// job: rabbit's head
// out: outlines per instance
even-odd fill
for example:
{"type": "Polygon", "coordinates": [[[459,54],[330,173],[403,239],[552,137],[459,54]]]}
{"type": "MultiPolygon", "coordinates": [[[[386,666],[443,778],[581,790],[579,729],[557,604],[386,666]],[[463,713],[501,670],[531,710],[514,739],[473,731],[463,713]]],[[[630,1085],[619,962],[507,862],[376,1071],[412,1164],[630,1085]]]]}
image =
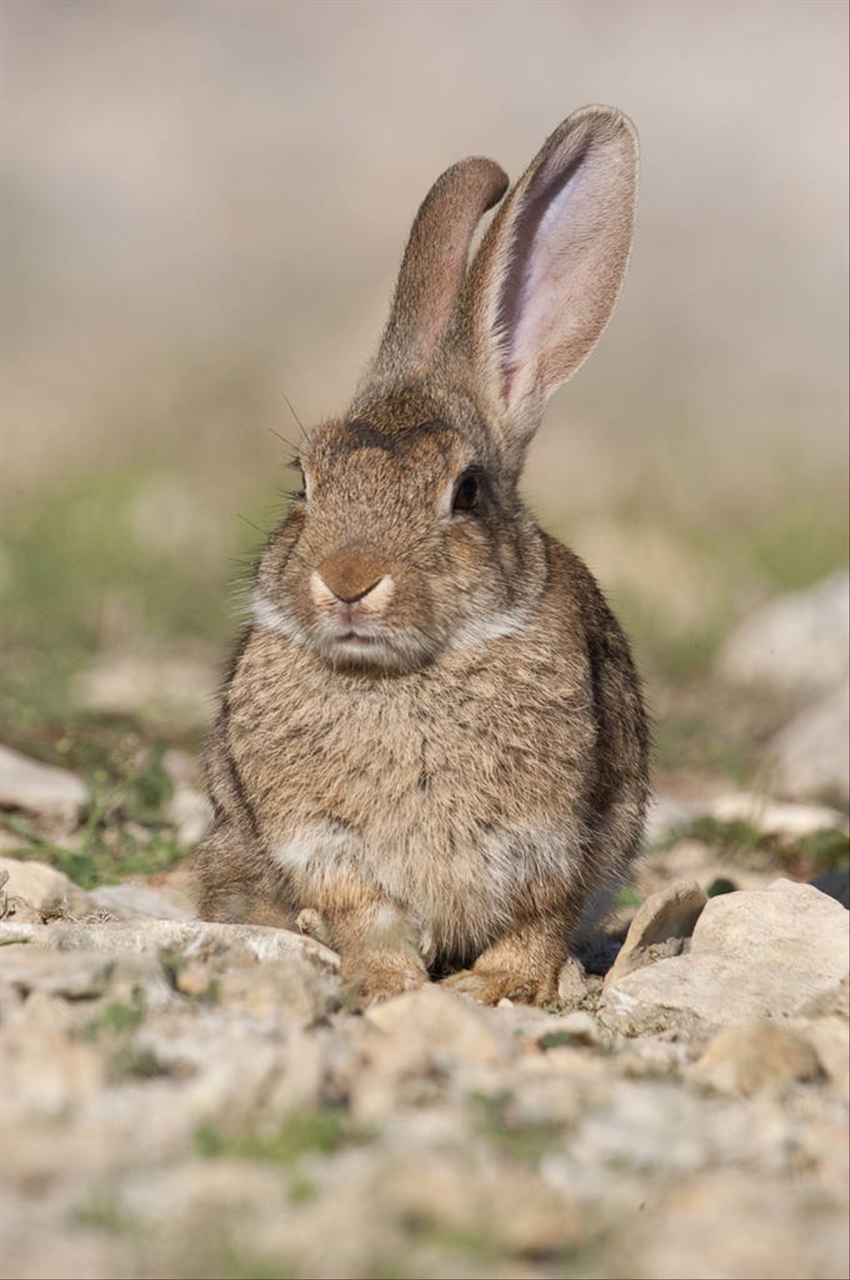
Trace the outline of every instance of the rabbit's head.
{"type": "Polygon", "coordinates": [[[518,496],[517,484],[527,446],[540,421],[546,399],[584,360],[607,322],[622,282],[631,242],[636,192],[637,147],[634,129],[621,112],[592,106],[574,114],[558,128],[502,204],[467,272],[469,244],[480,216],[504,195],[508,180],[494,162],[473,158],[451,167],[430,190],[414,222],[382,342],[347,415],[315,429],[300,452],[304,489],[270,541],[257,573],[257,620],[310,647],[332,664],[404,672],[511,632],[526,622],[546,580],[545,552],[538,529],[518,496]]]}

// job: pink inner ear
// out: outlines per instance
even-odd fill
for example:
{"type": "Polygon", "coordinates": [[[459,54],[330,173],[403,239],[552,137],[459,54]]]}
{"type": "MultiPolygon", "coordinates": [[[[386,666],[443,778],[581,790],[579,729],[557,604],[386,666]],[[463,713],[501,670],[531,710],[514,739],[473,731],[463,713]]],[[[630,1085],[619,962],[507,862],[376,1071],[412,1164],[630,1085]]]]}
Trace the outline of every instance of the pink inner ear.
{"type": "Polygon", "coordinates": [[[546,397],[577,368],[601,333],[619,290],[630,241],[632,187],[622,168],[622,156],[588,142],[578,153],[559,165],[557,152],[535,176],[525,194],[513,228],[508,269],[501,286],[498,316],[505,382],[504,393],[509,409],[534,387],[546,397]]]}

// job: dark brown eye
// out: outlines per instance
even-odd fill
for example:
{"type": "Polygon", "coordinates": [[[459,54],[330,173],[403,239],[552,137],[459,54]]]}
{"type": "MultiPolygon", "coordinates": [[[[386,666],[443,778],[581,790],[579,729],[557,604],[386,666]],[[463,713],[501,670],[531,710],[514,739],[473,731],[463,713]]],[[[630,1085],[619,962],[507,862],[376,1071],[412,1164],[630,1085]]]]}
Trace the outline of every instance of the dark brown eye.
{"type": "Polygon", "coordinates": [[[474,512],[478,510],[480,497],[480,486],[477,477],[472,473],[466,473],[460,479],[457,485],[453,501],[453,512],[474,512]]]}

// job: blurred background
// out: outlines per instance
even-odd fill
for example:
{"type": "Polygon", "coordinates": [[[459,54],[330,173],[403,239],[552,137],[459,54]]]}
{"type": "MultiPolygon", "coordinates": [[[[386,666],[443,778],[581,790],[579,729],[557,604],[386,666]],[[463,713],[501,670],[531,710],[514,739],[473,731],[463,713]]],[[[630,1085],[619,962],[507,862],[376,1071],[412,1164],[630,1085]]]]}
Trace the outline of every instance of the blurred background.
{"type": "Polygon", "coordinates": [[[213,0],[163,3],[34,0],[3,6],[2,626],[6,737],[51,755],[81,718],[133,717],[196,744],[210,716],[210,689],[240,617],[239,580],[285,503],[287,445],[298,430],[285,398],[306,425],[342,409],[381,329],[410,220],[433,177],[466,153],[492,155],[516,178],[555,123],[584,102],[613,102],[634,117],[642,139],[642,184],[636,247],[619,308],[595,355],[554,401],[531,455],[524,487],[541,520],[584,555],[632,632],[658,721],[659,764],[747,775],[778,715],[777,699],[724,699],[717,657],[734,626],[777,595],[811,587],[847,562],[847,6],[828,0],[734,3],[603,0],[529,3],[213,0]]]}
{"type": "Polygon", "coordinates": [[[797,879],[848,905],[850,590],[848,586],[847,5],[838,0],[23,0],[5,0],[2,22],[2,402],[0,914],[3,951],[3,1274],[12,1277],[398,1277],[846,1276],[846,1015],[813,1020],[816,1051],[783,1031],[788,980],[808,999],[834,959],[822,920],[836,905],[808,886],[778,915],[779,895],[739,894],[716,975],[699,968],[730,1023],[746,983],[763,980],[777,1016],[737,1050],[758,1097],[734,1103],[687,1074],[695,1049],[663,1021],[660,1035],[614,1040],[598,1010],[602,976],[635,916],[665,923],[660,956],[686,951],[665,905],[797,879]],[[529,458],[524,491],[541,521],[587,559],[633,639],[655,725],[654,797],[644,855],[560,1006],[493,1013],[426,987],[424,1001],[350,1017],[349,996],[288,955],[292,937],[231,942],[196,920],[190,857],[211,816],[197,765],[229,647],[242,623],[251,560],[286,506],[288,438],[344,408],[380,334],[411,219],[434,177],[465,154],[492,155],[515,179],[564,116],[592,101],[621,106],[641,131],[642,181],[635,251],[618,308],[593,357],[554,399],[529,458]],[[789,935],[812,933],[788,964],[789,935]]]}

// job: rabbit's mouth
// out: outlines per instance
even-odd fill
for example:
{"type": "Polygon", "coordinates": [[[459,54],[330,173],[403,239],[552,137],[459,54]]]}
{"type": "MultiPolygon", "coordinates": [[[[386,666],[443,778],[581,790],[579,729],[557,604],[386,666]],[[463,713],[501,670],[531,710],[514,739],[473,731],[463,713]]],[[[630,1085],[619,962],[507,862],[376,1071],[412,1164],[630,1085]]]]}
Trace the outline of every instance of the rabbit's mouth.
{"type": "Polygon", "coordinates": [[[434,647],[425,643],[422,629],[411,636],[389,628],[378,628],[374,622],[367,626],[352,622],[351,618],[312,619],[306,624],[299,620],[295,612],[285,604],[273,602],[257,587],[253,604],[253,615],[256,623],[311,649],[332,665],[342,661],[350,664],[376,666],[386,671],[402,671],[421,666],[434,658],[434,647]]]}
{"type": "Polygon", "coordinates": [[[395,665],[396,656],[392,651],[392,646],[387,637],[372,631],[363,631],[350,627],[344,630],[335,630],[329,635],[325,635],[325,643],[330,658],[344,658],[350,661],[364,661],[368,663],[378,662],[382,665],[395,665]]]}
{"type": "Polygon", "coordinates": [[[432,661],[435,655],[433,647],[423,644],[422,638],[394,630],[362,629],[350,624],[331,627],[325,626],[311,636],[312,646],[327,660],[333,664],[342,663],[360,667],[373,667],[388,672],[399,673],[416,669],[432,661]]]}

